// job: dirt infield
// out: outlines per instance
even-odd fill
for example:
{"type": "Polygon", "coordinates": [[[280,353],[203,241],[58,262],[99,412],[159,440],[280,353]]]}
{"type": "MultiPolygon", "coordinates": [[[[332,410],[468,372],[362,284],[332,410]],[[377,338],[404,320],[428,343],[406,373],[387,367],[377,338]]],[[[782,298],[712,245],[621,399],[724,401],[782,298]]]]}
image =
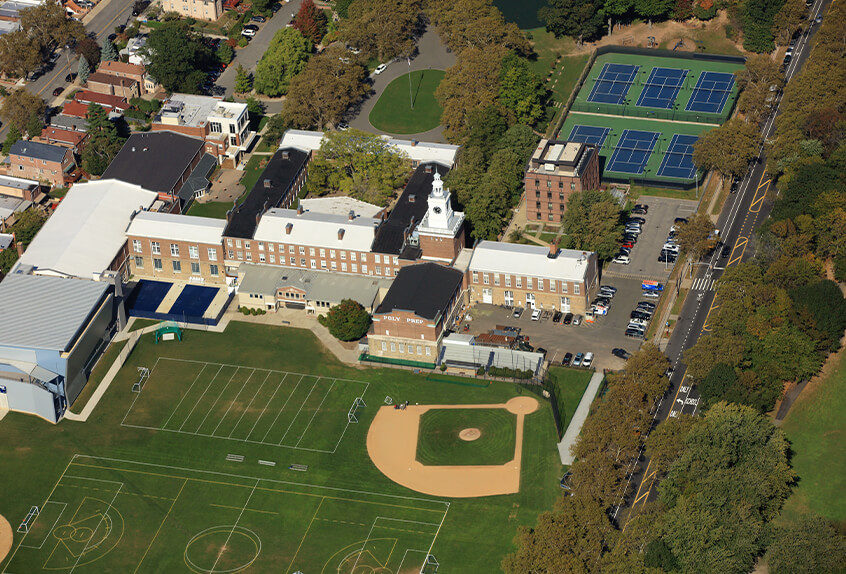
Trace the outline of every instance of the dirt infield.
{"type": "Polygon", "coordinates": [[[447,405],[410,405],[402,411],[390,406],[384,406],[379,409],[368,431],[367,440],[368,453],[377,468],[390,479],[413,490],[429,495],[461,498],[511,494],[519,492],[522,451],[522,441],[525,415],[534,412],[539,406],[537,400],[531,397],[516,397],[503,404],[447,405]],[[415,459],[421,415],[431,409],[475,409],[503,408],[517,416],[515,449],[514,458],[506,464],[477,466],[429,466],[421,464],[415,459]]]}
{"type": "Polygon", "coordinates": [[[13,533],[10,523],[0,514],[0,563],[5,559],[12,547],[13,539],[13,533]]]}
{"type": "Polygon", "coordinates": [[[474,441],[480,438],[482,433],[480,429],[474,427],[472,428],[466,428],[459,432],[459,437],[460,439],[467,442],[474,441]]]}

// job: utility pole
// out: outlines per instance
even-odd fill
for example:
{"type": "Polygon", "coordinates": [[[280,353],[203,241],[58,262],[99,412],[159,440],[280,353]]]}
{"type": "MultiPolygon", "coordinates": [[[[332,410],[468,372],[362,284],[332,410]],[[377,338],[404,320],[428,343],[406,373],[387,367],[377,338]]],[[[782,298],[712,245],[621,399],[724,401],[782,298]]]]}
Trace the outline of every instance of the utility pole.
{"type": "Polygon", "coordinates": [[[411,71],[411,66],[410,59],[411,58],[407,57],[407,61],[409,69],[408,77],[409,79],[409,85],[410,107],[412,111],[414,109],[414,105],[412,92],[411,71]]]}

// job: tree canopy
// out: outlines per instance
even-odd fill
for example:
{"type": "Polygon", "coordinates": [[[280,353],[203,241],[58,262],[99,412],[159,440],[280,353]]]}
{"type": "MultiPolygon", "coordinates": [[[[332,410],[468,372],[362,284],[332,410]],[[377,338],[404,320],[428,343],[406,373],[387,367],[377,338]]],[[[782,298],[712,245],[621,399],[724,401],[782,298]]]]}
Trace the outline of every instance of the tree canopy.
{"type": "Polygon", "coordinates": [[[166,22],[150,32],[147,44],[142,50],[149,59],[147,71],[160,82],[165,89],[174,92],[198,93],[202,84],[206,78],[206,71],[213,62],[214,56],[210,49],[202,42],[202,36],[191,30],[187,21],[176,20],[166,22]]]}
{"type": "Polygon", "coordinates": [[[748,171],[751,160],[757,156],[760,140],[760,136],[755,124],[748,123],[737,117],[729,120],[723,125],[702,134],[694,144],[693,155],[694,163],[699,167],[706,170],[715,170],[723,176],[740,178],[748,171]]]}
{"type": "Polygon", "coordinates": [[[527,56],[532,53],[531,46],[516,24],[506,22],[500,10],[489,0],[430,0],[427,4],[428,15],[437,28],[442,40],[455,52],[459,53],[468,48],[484,49],[489,47],[498,46],[527,56]]]}
{"type": "Polygon", "coordinates": [[[621,208],[617,200],[610,192],[601,190],[587,190],[574,193],[568,199],[567,208],[562,218],[564,237],[563,247],[582,250],[595,251],[601,260],[611,259],[618,250],[618,241],[622,231],[622,225],[620,220],[621,208]]]}
{"type": "Polygon", "coordinates": [[[557,37],[568,36],[580,41],[588,41],[596,39],[601,35],[603,29],[602,0],[550,0],[539,11],[538,16],[545,24],[547,31],[552,33],[557,37]]]}
{"type": "Polygon", "coordinates": [[[803,514],[792,520],[788,520],[774,528],[772,543],[765,557],[770,574],[831,574],[841,572],[846,561],[846,542],[825,519],[813,514],[803,514]]]}
{"type": "Polygon", "coordinates": [[[716,241],[713,236],[715,228],[711,218],[706,214],[699,212],[689,218],[687,223],[682,223],[678,225],[678,229],[676,235],[676,240],[679,245],[681,252],[688,256],[692,261],[698,261],[715,247],[716,241]]]}
{"type": "Polygon", "coordinates": [[[319,316],[319,322],[327,328],[333,336],[342,341],[355,341],[361,339],[368,331],[371,321],[370,315],[359,302],[349,299],[343,299],[340,304],[333,307],[324,315],[319,316]]]}
{"type": "Polygon", "coordinates": [[[319,44],[326,32],[328,20],[324,12],[316,7],[313,0],[304,0],[293,20],[293,27],[315,44],[319,44]]]}
{"type": "Polygon", "coordinates": [[[276,32],[267,49],[256,67],[254,87],[257,92],[268,96],[275,97],[286,94],[292,79],[304,69],[307,61],[313,50],[313,43],[294,28],[283,28],[276,32]]]}
{"type": "Polygon", "coordinates": [[[98,104],[91,103],[88,107],[88,137],[85,145],[81,153],[82,166],[85,171],[92,175],[102,175],[115,156],[120,151],[125,139],[120,137],[114,124],[109,120],[107,112],[98,104]]]}
{"type": "Polygon", "coordinates": [[[43,115],[46,105],[44,101],[38,96],[33,94],[25,88],[19,88],[12,91],[5,97],[0,105],[0,115],[6,123],[10,124],[16,127],[20,133],[25,132],[30,118],[34,116],[39,117],[43,115]]]}
{"type": "Polygon", "coordinates": [[[348,44],[362,51],[364,55],[382,62],[387,62],[395,58],[410,56],[414,50],[415,38],[421,27],[421,0],[357,0],[348,7],[348,17],[341,22],[340,35],[348,44]]]}

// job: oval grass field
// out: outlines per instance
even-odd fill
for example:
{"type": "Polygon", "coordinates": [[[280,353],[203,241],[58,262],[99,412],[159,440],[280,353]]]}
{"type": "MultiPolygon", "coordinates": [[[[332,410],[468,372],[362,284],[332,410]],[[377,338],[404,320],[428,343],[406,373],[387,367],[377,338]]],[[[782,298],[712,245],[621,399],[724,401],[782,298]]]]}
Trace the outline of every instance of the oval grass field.
{"type": "Polygon", "coordinates": [[[369,121],[376,128],[385,132],[395,134],[413,134],[427,131],[439,126],[442,110],[433,94],[446,73],[442,70],[417,70],[401,76],[389,83],[370,112],[369,121]],[[412,97],[414,102],[414,108],[410,109],[412,97]],[[411,89],[409,89],[409,75],[411,79],[411,89]]]}
{"type": "Polygon", "coordinates": [[[416,455],[417,461],[425,465],[437,466],[450,465],[499,465],[507,463],[514,458],[516,434],[516,416],[501,407],[489,409],[435,409],[427,411],[421,416],[416,455]],[[481,432],[480,438],[472,441],[466,441],[459,438],[459,433],[465,428],[478,428],[481,432]]]}

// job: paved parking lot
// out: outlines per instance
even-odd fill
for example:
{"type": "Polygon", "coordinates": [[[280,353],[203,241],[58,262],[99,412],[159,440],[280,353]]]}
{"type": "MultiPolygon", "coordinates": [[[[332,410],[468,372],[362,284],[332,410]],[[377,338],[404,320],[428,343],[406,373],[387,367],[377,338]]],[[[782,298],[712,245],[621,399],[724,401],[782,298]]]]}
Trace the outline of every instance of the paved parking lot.
{"type": "MultiPolygon", "coordinates": [[[[642,299],[640,280],[627,278],[608,278],[603,284],[612,285],[618,289],[608,314],[597,318],[594,324],[583,323],[577,326],[554,323],[551,318],[539,321],[531,321],[531,311],[525,311],[519,319],[513,318],[511,311],[499,306],[480,304],[473,307],[469,313],[471,317],[469,334],[477,334],[489,331],[499,325],[519,327],[535,348],[542,347],[548,350],[547,359],[559,364],[565,353],[594,352],[594,366],[598,371],[604,368],[617,369],[623,367],[623,361],[611,355],[611,348],[620,347],[632,352],[638,349],[643,340],[626,337],[624,333],[631,312],[642,299]]],[[[658,299],[649,299],[657,304],[658,299]]]]}
{"type": "Polygon", "coordinates": [[[602,275],[610,281],[612,277],[629,277],[643,279],[652,279],[665,282],[672,270],[672,266],[658,261],[659,254],[675,218],[680,217],[689,217],[695,212],[697,203],[689,200],[681,200],[659,197],[641,197],[638,202],[649,206],[648,215],[642,217],[647,221],[642,227],[642,232],[637,243],[631,253],[631,262],[627,265],[612,263],[605,264],[602,275]]]}

